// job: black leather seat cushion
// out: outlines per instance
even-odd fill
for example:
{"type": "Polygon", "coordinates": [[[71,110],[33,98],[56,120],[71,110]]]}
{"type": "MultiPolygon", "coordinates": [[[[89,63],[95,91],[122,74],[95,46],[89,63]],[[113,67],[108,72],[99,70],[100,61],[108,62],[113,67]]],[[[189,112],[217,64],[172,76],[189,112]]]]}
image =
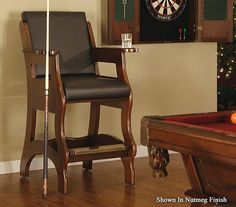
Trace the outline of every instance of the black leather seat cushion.
{"type": "Polygon", "coordinates": [[[128,97],[130,94],[130,87],[125,83],[115,78],[101,76],[91,75],[76,75],[74,76],[68,76],[62,77],[62,81],[63,83],[67,101],[78,101],[82,100],[103,99],[117,98],[128,97]]]}

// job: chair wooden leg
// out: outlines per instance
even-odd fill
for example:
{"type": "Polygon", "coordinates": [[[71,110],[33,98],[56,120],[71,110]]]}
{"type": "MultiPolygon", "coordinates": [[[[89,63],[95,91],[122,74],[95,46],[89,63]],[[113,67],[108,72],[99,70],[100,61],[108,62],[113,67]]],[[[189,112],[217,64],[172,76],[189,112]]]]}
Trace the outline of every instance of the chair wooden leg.
{"type": "Polygon", "coordinates": [[[27,115],[27,119],[25,135],[25,139],[24,144],[23,151],[21,159],[20,168],[20,175],[24,177],[28,177],[29,175],[29,168],[32,160],[35,155],[30,146],[30,143],[34,141],[35,134],[36,118],[36,110],[28,106],[30,105],[28,103],[27,115]]]}
{"type": "Polygon", "coordinates": [[[57,161],[56,166],[58,177],[58,187],[59,191],[65,194],[68,192],[68,183],[67,170],[67,166],[69,161],[68,154],[68,150],[66,142],[65,135],[64,123],[66,107],[65,108],[65,103],[62,102],[61,104],[58,104],[55,114],[55,132],[57,144],[57,161]]]}
{"type": "Polygon", "coordinates": [[[129,150],[128,157],[124,157],[122,158],[122,162],[124,167],[125,175],[125,182],[130,185],[134,185],[135,183],[135,177],[134,162],[134,158],[136,154],[136,145],[134,141],[131,129],[131,117],[132,101],[132,97],[130,97],[129,100],[125,101],[122,103],[121,112],[121,119],[122,131],[124,138],[125,143],[129,146],[129,150]]]}
{"type": "Polygon", "coordinates": [[[124,168],[125,178],[125,183],[126,183],[130,185],[134,185],[135,183],[135,176],[134,161],[134,157],[123,157],[125,158],[121,158],[124,168]]]}
{"type": "Polygon", "coordinates": [[[31,156],[27,156],[25,152],[21,159],[20,168],[20,175],[23,177],[29,177],[29,171],[30,165],[35,155],[31,156]]]}
{"type": "Polygon", "coordinates": [[[83,161],[83,168],[86,170],[91,170],[92,168],[92,160],[85,160],[87,161],[83,161]]]}
{"type": "Polygon", "coordinates": [[[58,191],[62,193],[67,194],[68,192],[68,182],[67,169],[67,165],[63,166],[60,163],[60,166],[55,169],[57,169],[58,181],[58,191]]]}
{"type": "MultiPolygon", "coordinates": [[[[99,128],[100,114],[100,104],[96,103],[91,103],[90,114],[90,120],[89,124],[88,135],[97,135],[98,133],[99,128]]],[[[92,168],[92,160],[87,160],[89,161],[83,161],[83,168],[86,170],[91,170],[92,168]]]]}

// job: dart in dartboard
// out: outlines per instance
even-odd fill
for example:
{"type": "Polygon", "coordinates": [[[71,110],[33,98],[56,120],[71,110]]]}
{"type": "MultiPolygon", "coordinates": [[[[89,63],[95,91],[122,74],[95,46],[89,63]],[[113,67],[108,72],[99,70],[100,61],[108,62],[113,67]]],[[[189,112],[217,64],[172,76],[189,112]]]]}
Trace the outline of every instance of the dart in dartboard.
{"type": "Polygon", "coordinates": [[[186,39],[187,28],[184,28],[183,31],[183,40],[187,40],[186,39]]]}
{"type": "Polygon", "coordinates": [[[178,29],[179,35],[179,39],[181,42],[182,38],[182,31],[183,31],[181,27],[178,29]]]}

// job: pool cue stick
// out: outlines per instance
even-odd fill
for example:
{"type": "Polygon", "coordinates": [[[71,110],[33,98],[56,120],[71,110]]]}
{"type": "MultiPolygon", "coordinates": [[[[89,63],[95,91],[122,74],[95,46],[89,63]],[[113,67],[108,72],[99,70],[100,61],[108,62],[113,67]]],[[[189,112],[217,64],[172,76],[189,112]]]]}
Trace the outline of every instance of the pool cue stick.
{"type": "Polygon", "coordinates": [[[44,121],[44,145],[43,164],[43,197],[46,198],[48,191],[48,105],[49,87],[49,0],[47,0],[47,4],[46,21],[46,62],[45,81],[45,102],[44,121]]]}

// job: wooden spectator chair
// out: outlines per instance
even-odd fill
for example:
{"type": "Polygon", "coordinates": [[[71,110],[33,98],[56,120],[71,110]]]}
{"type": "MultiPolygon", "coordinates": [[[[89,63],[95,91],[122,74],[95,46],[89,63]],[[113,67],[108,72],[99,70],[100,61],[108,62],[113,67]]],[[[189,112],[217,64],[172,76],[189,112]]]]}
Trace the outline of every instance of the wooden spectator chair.
{"type": "MultiPolygon", "coordinates": [[[[54,163],[58,177],[58,185],[59,191],[66,194],[68,190],[67,183],[67,167],[68,163],[82,161],[83,167],[87,170],[91,169],[93,160],[112,158],[120,157],[124,166],[125,182],[131,185],[135,184],[134,158],[136,154],[136,145],[132,136],[131,125],[132,91],[128,79],[125,62],[125,52],[137,52],[136,48],[100,48],[96,47],[92,30],[90,23],[86,21],[86,17],[84,12],[50,12],[50,46],[49,69],[50,73],[49,108],[49,112],[55,113],[55,138],[50,138],[48,144],[48,157],[54,163]],[[85,102],[89,102],[91,106],[90,111],[90,117],[88,135],[84,137],[76,138],[66,137],[64,128],[66,105],[85,102]],[[118,108],[121,108],[121,126],[123,138],[119,139],[114,136],[98,133],[99,129],[100,109],[101,105],[118,108]],[[117,77],[113,77],[101,76],[98,69],[97,62],[106,62],[116,64],[117,77]]],[[[35,135],[36,115],[38,110],[44,111],[45,54],[46,30],[46,12],[23,12],[20,24],[20,30],[25,60],[27,79],[27,121],[24,146],[21,161],[20,172],[21,176],[28,177],[30,164],[35,155],[43,154],[43,141],[35,139],[35,135]]]]}

